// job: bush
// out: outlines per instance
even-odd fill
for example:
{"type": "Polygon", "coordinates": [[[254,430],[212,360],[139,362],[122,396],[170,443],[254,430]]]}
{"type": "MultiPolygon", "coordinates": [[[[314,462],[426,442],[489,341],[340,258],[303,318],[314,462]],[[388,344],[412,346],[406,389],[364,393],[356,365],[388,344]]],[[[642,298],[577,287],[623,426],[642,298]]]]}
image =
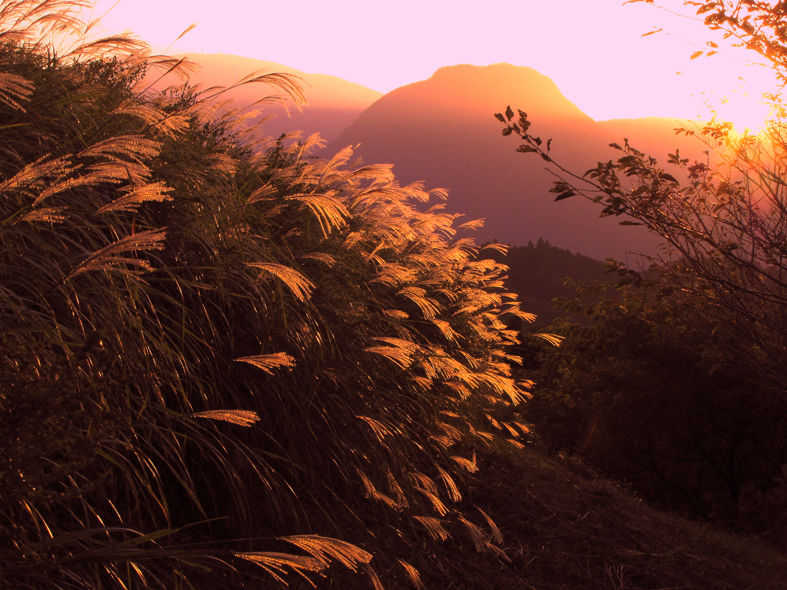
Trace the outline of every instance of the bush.
{"type": "Polygon", "coordinates": [[[638,493],[664,507],[717,522],[733,530],[759,533],[776,542],[784,542],[779,517],[787,507],[779,497],[779,477],[787,458],[787,399],[773,393],[761,373],[719,348],[714,334],[723,327],[707,321],[687,307],[650,289],[619,286],[616,297],[600,296],[610,285],[579,288],[579,298],[563,302],[563,307],[583,312],[592,323],[586,326],[565,322],[555,330],[566,337],[559,351],[543,350],[526,416],[535,422],[537,431],[554,445],[578,454],[606,474],[628,483],[638,493]],[[759,507],[750,506],[752,493],[761,492],[759,507]],[[761,518],[767,513],[778,518],[761,518]]]}
{"type": "MultiPolygon", "coordinates": [[[[549,360],[552,373],[541,371],[545,391],[550,380],[555,389],[532,407],[541,407],[544,430],[552,430],[563,444],[586,451],[606,439],[595,451],[596,461],[637,482],[640,489],[672,505],[681,505],[705,517],[767,532],[778,531],[787,516],[782,494],[756,495],[780,487],[786,446],[784,423],[787,394],[787,208],[785,204],[785,114],[782,92],[787,78],[787,29],[784,3],[708,0],[687,2],[711,30],[720,30],[763,58],[780,83],[768,97],[774,113],[761,134],[735,134],[731,124],[715,120],[701,128],[675,130],[698,138],[707,149],[704,163],[681,157],[679,150],[665,156],[668,167],[628,143],[610,145],[620,153],[616,160],[602,161],[582,175],[564,168],[550,156],[551,141],[530,135],[527,113],[509,108],[494,116],[505,125],[501,133],[522,139],[518,152],[537,154],[555,168],[559,179],[551,189],[557,201],[580,196],[600,205],[600,215],[619,218],[622,225],[643,225],[663,240],[657,255],[641,257],[637,268],[610,261],[623,276],[620,301],[606,300],[586,308],[596,322],[588,331],[571,327],[565,361],[549,360]],[[584,429],[565,424],[568,418],[586,425],[584,429]]],[[[706,52],[695,51],[692,60],[706,52]]]]}
{"type": "MultiPolygon", "coordinates": [[[[363,545],[380,527],[396,527],[399,546],[376,558],[414,580],[418,574],[402,558],[459,530],[480,549],[496,551],[492,538],[458,509],[463,477],[477,469],[472,448],[489,437],[486,426],[517,434],[517,426],[496,420],[526,397],[525,386],[511,378],[507,348],[517,340],[502,319],[523,314],[501,283],[504,266],[475,257],[479,249],[438,205],[423,213],[419,207],[433,197],[419,185],[399,186],[387,166],[349,166],[350,149],[328,162],[308,157],[313,140],[256,152],[243,142],[241,113],[223,110],[186,86],[160,94],[145,93],[143,81],[173,60],[153,59],[123,38],[80,44],[63,53],[43,41],[42,27],[73,27],[68,2],[0,2],[0,123],[5,137],[0,150],[0,341],[2,362],[0,560],[5,583],[19,588],[228,586],[263,569],[266,582],[322,572],[333,561],[377,578],[363,545]]],[[[275,74],[254,78],[299,94],[291,79],[275,74]]]]}

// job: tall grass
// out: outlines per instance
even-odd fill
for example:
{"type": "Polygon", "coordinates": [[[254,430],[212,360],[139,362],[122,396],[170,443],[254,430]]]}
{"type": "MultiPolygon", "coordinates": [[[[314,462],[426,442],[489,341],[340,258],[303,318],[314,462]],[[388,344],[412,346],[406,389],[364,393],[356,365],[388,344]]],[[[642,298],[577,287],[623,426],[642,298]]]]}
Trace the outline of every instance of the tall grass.
{"type": "MultiPolygon", "coordinates": [[[[352,166],[349,148],[329,162],[308,157],[314,140],[253,151],[237,131],[244,114],[216,105],[216,88],[201,93],[184,85],[156,95],[145,90],[151,77],[183,65],[149,53],[144,44],[121,37],[90,41],[70,2],[0,1],[0,357],[0,567],[4,583],[20,588],[123,587],[222,587],[258,574],[268,582],[291,583],[293,572],[316,581],[330,563],[364,571],[374,585],[381,583],[362,544],[374,531],[396,529],[402,546],[387,559],[417,586],[419,573],[404,559],[406,552],[459,532],[480,550],[496,551],[499,533],[491,520],[459,510],[463,476],[478,469],[471,449],[493,429],[519,435],[512,408],[526,397],[527,385],[512,380],[507,348],[517,340],[504,321],[509,314],[529,318],[502,288],[503,266],[477,256],[479,249],[466,234],[473,226],[424,203],[446,196],[417,185],[399,186],[388,166],[352,166]]],[[[255,75],[243,83],[264,82],[300,98],[296,81],[280,74],[255,75]]]]}

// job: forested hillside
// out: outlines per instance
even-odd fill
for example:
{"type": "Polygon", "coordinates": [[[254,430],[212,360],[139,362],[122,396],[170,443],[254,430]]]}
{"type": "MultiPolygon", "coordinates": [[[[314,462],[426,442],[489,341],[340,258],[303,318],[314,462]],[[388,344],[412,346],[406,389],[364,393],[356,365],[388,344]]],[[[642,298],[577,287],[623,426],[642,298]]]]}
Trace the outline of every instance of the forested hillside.
{"type": "Polygon", "coordinates": [[[554,301],[558,298],[572,298],[577,294],[570,282],[590,283],[617,280],[615,275],[610,276],[603,262],[553,246],[546,240],[539,238],[535,244],[531,241],[526,246],[510,246],[505,253],[492,253],[491,256],[508,267],[506,284],[510,290],[517,294],[524,307],[536,315],[536,325],[547,326],[556,318],[565,314],[565,310],[558,307],[554,301]]]}

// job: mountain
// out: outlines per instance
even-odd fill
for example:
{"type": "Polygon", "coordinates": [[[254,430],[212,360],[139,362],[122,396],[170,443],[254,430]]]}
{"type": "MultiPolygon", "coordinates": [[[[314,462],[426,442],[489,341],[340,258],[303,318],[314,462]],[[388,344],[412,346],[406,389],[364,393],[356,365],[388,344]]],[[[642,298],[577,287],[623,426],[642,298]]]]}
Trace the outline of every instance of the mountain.
{"type": "Polygon", "coordinates": [[[579,197],[556,203],[549,190],[555,178],[544,161],[532,154],[516,153],[517,138],[500,136],[503,126],[493,115],[509,106],[526,111],[532,124],[530,132],[545,139],[553,138],[551,155],[570,170],[582,173],[600,161],[616,157],[608,143],[622,141],[621,133],[630,130],[653,146],[662,147],[674,141],[686,143],[686,138],[674,138],[672,119],[597,123],[564,96],[552,80],[530,68],[501,64],[486,66],[459,65],[441,68],[429,79],[395,89],[372,104],[326,148],[330,155],[349,145],[360,145],[355,153],[369,163],[392,163],[400,183],[423,180],[428,188],[447,188],[450,192],[446,210],[465,214],[467,219],[486,218],[485,227],[475,234],[480,241],[495,240],[521,246],[542,236],[553,245],[600,259],[612,256],[622,260],[631,252],[654,253],[658,241],[642,227],[620,226],[614,218],[599,219],[599,207],[579,197]]]}
{"type": "MultiPolygon", "coordinates": [[[[318,131],[325,141],[330,141],[355,120],[360,113],[380,97],[382,93],[335,76],[308,73],[277,63],[226,54],[203,54],[189,53],[179,57],[185,57],[198,66],[198,71],[190,76],[191,85],[199,84],[204,88],[215,86],[230,86],[254,72],[267,73],[289,73],[301,78],[303,91],[309,103],[299,108],[290,99],[286,109],[281,105],[269,103],[261,105],[263,116],[275,115],[264,126],[265,133],[273,137],[296,130],[301,130],[304,138],[318,131]]],[[[259,84],[248,84],[229,91],[223,95],[242,105],[251,104],[263,97],[280,93],[274,88],[259,84]]],[[[172,79],[167,79],[167,84],[173,83],[172,79]]]]}
{"type": "MultiPolygon", "coordinates": [[[[309,104],[298,108],[289,100],[287,110],[280,104],[262,103],[262,117],[271,116],[264,125],[265,134],[274,137],[300,129],[304,138],[318,131],[329,146],[317,155],[330,156],[347,146],[361,144],[355,153],[369,163],[391,163],[401,184],[423,180],[427,188],[449,188],[448,211],[465,214],[465,220],[485,218],[485,227],[475,234],[479,241],[494,239],[520,246],[542,237],[558,247],[601,259],[611,256],[622,259],[630,252],[654,253],[658,241],[642,228],[619,226],[614,219],[598,219],[599,208],[577,197],[555,204],[550,189],[555,178],[540,158],[515,152],[517,138],[501,137],[502,124],[492,116],[509,105],[525,110],[533,124],[530,131],[544,139],[553,138],[551,154],[568,169],[582,173],[597,162],[617,156],[607,145],[628,138],[633,146],[665,162],[666,154],[687,143],[686,137],[676,138],[672,130],[682,122],[664,118],[625,119],[596,122],[563,96],[553,81],[530,68],[501,64],[486,66],[459,65],[442,68],[427,80],[401,87],[385,95],[334,76],[307,73],[281,64],[227,54],[184,54],[199,67],[189,81],[204,88],[232,85],[253,72],[290,73],[300,78],[309,104]]],[[[240,105],[249,105],[263,97],[277,93],[275,88],[249,83],[223,94],[240,105]]]]}

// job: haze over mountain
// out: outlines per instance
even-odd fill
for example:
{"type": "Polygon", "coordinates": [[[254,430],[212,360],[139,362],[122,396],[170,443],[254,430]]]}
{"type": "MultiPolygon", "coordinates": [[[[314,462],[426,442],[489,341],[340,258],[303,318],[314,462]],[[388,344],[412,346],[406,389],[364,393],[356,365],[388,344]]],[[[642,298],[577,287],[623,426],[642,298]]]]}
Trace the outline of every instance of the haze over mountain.
{"type": "MultiPolygon", "coordinates": [[[[361,112],[382,96],[382,93],[331,75],[306,73],[279,63],[225,54],[201,54],[191,53],[183,55],[200,67],[190,78],[192,84],[201,84],[204,89],[213,86],[232,86],[253,72],[270,73],[290,73],[302,79],[302,88],[309,104],[298,107],[289,99],[287,109],[280,105],[268,103],[261,105],[264,116],[275,115],[265,123],[265,132],[275,138],[284,133],[301,130],[304,138],[318,131],[325,141],[330,141],[354,121],[361,112]]],[[[251,104],[268,94],[277,94],[277,90],[261,84],[248,84],[225,92],[224,97],[232,99],[243,105],[251,104]]]]}
{"type": "MultiPolygon", "coordinates": [[[[465,215],[465,220],[485,218],[485,227],[474,234],[479,241],[497,240],[519,246],[542,237],[556,246],[600,259],[611,256],[623,260],[629,252],[654,253],[658,241],[643,228],[618,225],[619,219],[598,219],[599,208],[578,197],[557,203],[549,190],[556,177],[546,169],[547,164],[535,155],[516,153],[517,139],[500,135],[503,126],[493,115],[508,106],[526,111],[533,124],[530,131],[543,139],[553,138],[551,155],[570,170],[582,173],[597,162],[618,155],[607,144],[629,138],[631,145],[662,160],[680,144],[682,156],[702,157],[700,144],[676,137],[672,131],[681,122],[665,118],[625,119],[596,122],[565,97],[551,79],[530,68],[501,64],[486,66],[459,65],[440,68],[430,79],[405,86],[385,95],[334,76],[306,73],[281,64],[225,54],[186,54],[201,69],[191,77],[192,84],[229,86],[255,71],[291,73],[303,79],[303,87],[310,104],[299,110],[290,102],[289,115],[282,105],[262,104],[263,116],[276,115],[265,123],[264,131],[272,137],[300,129],[304,138],[317,131],[330,145],[316,155],[329,157],[349,145],[360,145],[355,153],[368,163],[391,163],[401,184],[422,180],[427,188],[447,188],[451,192],[445,209],[465,215]]],[[[232,89],[224,95],[242,104],[251,104],[273,90],[257,83],[232,89]]]]}
{"type": "Polygon", "coordinates": [[[632,130],[632,144],[643,149],[656,148],[663,152],[659,161],[666,160],[666,151],[687,140],[673,137],[672,130],[678,123],[668,119],[640,120],[597,123],[566,98],[552,81],[531,68],[500,64],[490,66],[459,65],[442,68],[427,80],[396,89],[379,99],[327,147],[331,154],[348,145],[361,144],[355,153],[368,162],[394,163],[394,172],[403,184],[422,179],[428,187],[441,187],[450,189],[447,211],[466,213],[467,219],[486,218],[486,226],[477,233],[479,240],[497,240],[518,245],[543,237],[554,245],[601,259],[612,256],[623,260],[627,252],[654,252],[657,241],[644,228],[618,225],[619,219],[599,219],[599,208],[578,197],[557,203],[549,191],[555,178],[536,155],[516,153],[517,139],[500,136],[503,125],[492,116],[509,106],[526,111],[533,124],[529,131],[543,139],[553,138],[551,155],[570,169],[582,173],[600,160],[616,156],[608,144],[613,141],[623,144],[623,131],[632,130]]]}

